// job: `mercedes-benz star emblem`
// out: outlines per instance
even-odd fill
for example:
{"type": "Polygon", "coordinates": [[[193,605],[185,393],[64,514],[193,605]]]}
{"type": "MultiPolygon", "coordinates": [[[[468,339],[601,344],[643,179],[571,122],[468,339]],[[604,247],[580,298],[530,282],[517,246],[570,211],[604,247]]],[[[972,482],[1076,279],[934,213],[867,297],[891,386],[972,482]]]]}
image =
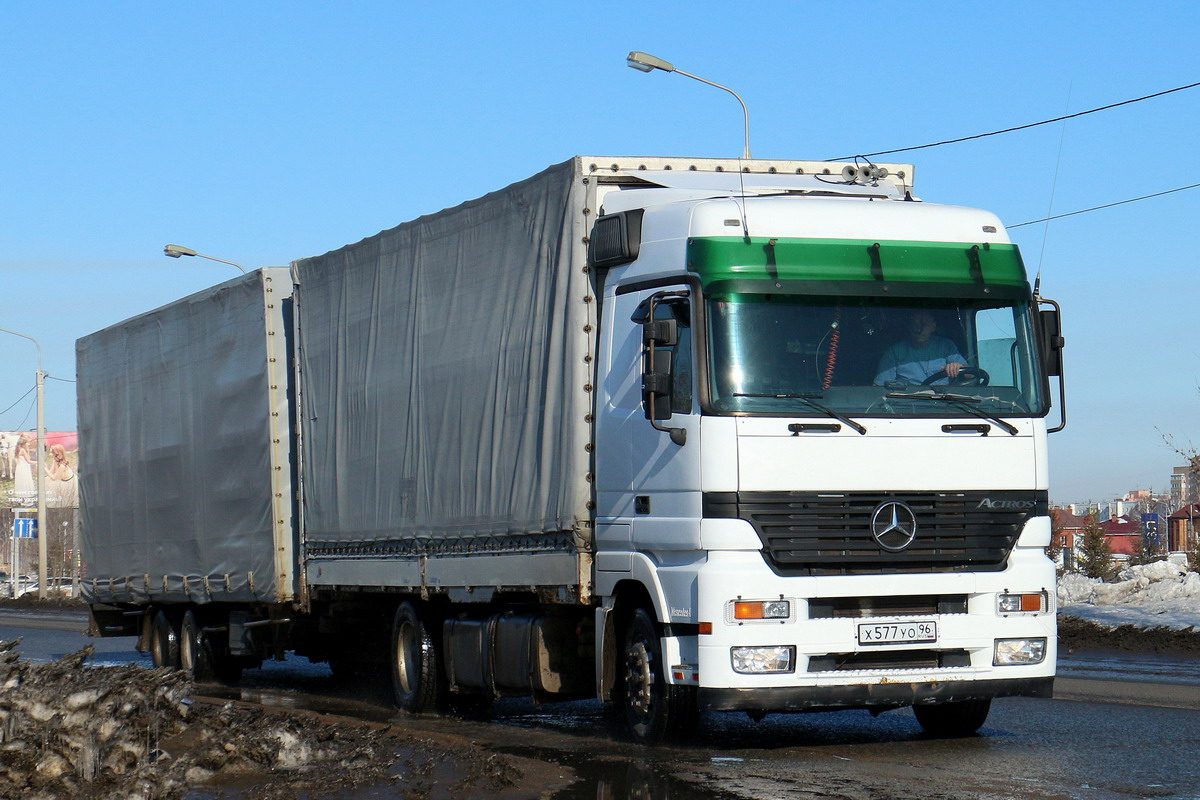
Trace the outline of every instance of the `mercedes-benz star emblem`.
{"type": "Polygon", "coordinates": [[[883,549],[893,552],[899,552],[908,547],[914,540],[918,526],[915,513],[907,504],[897,501],[886,501],[877,507],[871,517],[871,528],[872,536],[883,549]]]}

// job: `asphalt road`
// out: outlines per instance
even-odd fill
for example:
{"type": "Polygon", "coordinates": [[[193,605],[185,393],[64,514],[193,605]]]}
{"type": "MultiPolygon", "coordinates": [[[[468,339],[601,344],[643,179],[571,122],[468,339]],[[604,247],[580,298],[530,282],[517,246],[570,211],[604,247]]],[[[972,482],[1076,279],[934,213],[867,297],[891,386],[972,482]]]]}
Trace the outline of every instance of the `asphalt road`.
{"type": "MultiPolygon", "coordinates": [[[[1150,658],[1142,660],[1086,653],[1062,663],[1054,700],[1015,698],[995,701],[988,723],[977,737],[942,741],[925,736],[907,709],[875,717],[860,711],[802,715],[772,715],[757,724],[740,714],[708,714],[693,744],[645,750],[609,736],[603,710],[593,703],[535,706],[526,700],[498,701],[486,722],[451,719],[398,717],[386,704],[386,686],[358,685],[356,697],[336,685],[324,667],[294,660],[249,673],[235,696],[279,706],[314,707],[355,716],[394,720],[408,728],[468,737],[499,751],[538,759],[574,772],[579,781],[554,796],[555,800],[607,798],[798,798],[817,800],[876,798],[1079,798],[1087,800],[1126,798],[1200,798],[1200,685],[1195,664],[1150,658]]],[[[0,640],[23,634],[21,650],[29,658],[51,658],[93,643],[98,663],[149,662],[132,650],[133,639],[88,640],[69,618],[33,618],[0,611],[0,640]]]]}

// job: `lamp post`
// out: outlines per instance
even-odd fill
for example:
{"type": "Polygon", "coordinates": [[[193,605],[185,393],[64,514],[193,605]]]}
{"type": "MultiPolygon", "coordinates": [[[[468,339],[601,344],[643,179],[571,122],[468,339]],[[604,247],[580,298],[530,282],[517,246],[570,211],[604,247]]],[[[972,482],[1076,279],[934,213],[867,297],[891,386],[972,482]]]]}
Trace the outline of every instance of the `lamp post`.
{"type": "Polygon", "coordinates": [[[38,599],[45,599],[47,590],[47,550],[46,501],[44,487],[44,472],[46,464],[44,453],[46,446],[46,435],[44,419],[44,382],[45,374],[42,368],[42,354],[39,342],[33,337],[0,327],[0,331],[32,341],[37,351],[36,393],[37,455],[37,467],[35,472],[37,503],[38,550],[39,557],[38,578],[38,599]]]}
{"type": "Polygon", "coordinates": [[[696,80],[731,93],[739,102],[743,110],[745,131],[744,148],[742,158],[747,159],[752,158],[749,142],[749,121],[748,110],[742,98],[732,89],[679,69],[669,62],[644,52],[638,51],[631,51],[627,57],[627,66],[647,73],[657,69],[668,73],[673,72],[696,80]]]}
{"type": "Polygon", "coordinates": [[[179,258],[183,256],[195,257],[199,257],[231,265],[237,268],[244,274],[248,271],[239,264],[230,261],[199,253],[192,249],[182,246],[173,244],[169,244],[164,247],[164,255],[174,258],[179,258]]]}

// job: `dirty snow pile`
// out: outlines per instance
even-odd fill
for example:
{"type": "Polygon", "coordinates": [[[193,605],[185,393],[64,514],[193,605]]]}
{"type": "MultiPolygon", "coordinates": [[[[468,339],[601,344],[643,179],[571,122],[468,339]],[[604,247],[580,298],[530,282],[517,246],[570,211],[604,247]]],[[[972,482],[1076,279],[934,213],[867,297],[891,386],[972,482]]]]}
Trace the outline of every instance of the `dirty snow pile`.
{"type": "Polygon", "coordinates": [[[1145,628],[1165,628],[1175,630],[1193,629],[1200,632],[1200,574],[1188,571],[1186,567],[1169,561],[1159,561],[1151,564],[1128,567],[1121,572],[1117,582],[1107,583],[1070,572],[1059,578],[1057,593],[1060,614],[1085,619],[1106,627],[1129,625],[1145,628]]]}
{"type": "Polygon", "coordinates": [[[443,763],[457,770],[462,784],[446,797],[469,797],[481,787],[512,782],[512,766],[489,762],[468,748],[463,752],[400,734],[396,729],[383,724],[338,722],[312,713],[274,713],[249,703],[201,703],[188,699],[192,687],[181,672],[136,666],[88,667],[92,647],[50,663],[24,662],[13,649],[18,642],[0,642],[0,798],[54,799],[80,796],[100,800],[175,800],[200,787],[218,792],[235,781],[238,796],[250,800],[320,796],[359,785],[392,781],[396,789],[420,794],[443,763]]]}

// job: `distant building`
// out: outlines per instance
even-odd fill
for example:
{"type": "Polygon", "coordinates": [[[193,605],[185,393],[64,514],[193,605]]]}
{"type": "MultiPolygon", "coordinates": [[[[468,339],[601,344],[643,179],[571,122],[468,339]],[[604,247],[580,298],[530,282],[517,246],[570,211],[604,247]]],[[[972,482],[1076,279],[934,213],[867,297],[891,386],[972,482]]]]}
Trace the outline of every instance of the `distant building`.
{"type": "Polygon", "coordinates": [[[1074,571],[1078,562],[1078,554],[1083,538],[1083,529],[1088,520],[1088,514],[1077,514],[1072,510],[1078,506],[1073,505],[1069,509],[1059,508],[1051,509],[1053,528],[1052,545],[1060,548],[1061,555],[1058,564],[1061,568],[1074,571]]]}
{"type": "Polygon", "coordinates": [[[1193,503],[1200,499],[1196,495],[1196,477],[1190,465],[1175,467],[1170,478],[1170,495],[1171,505],[1177,508],[1188,503],[1193,503]]]}
{"type": "Polygon", "coordinates": [[[1140,521],[1124,516],[1116,516],[1100,524],[1104,531],[1113,554],[1117,556],[1130,556],[1135,555],[1137,544],[1142,538],[1142,527],[1140,521]]]}
{"type": "Polygon", "coordinates": [[[1193,503],[1182,507],[1168,517],[1168,549],[1172,552],[1186,552],[1197,544],[1197,527],[1200,523],[1200,504],[1193,503]]]}

